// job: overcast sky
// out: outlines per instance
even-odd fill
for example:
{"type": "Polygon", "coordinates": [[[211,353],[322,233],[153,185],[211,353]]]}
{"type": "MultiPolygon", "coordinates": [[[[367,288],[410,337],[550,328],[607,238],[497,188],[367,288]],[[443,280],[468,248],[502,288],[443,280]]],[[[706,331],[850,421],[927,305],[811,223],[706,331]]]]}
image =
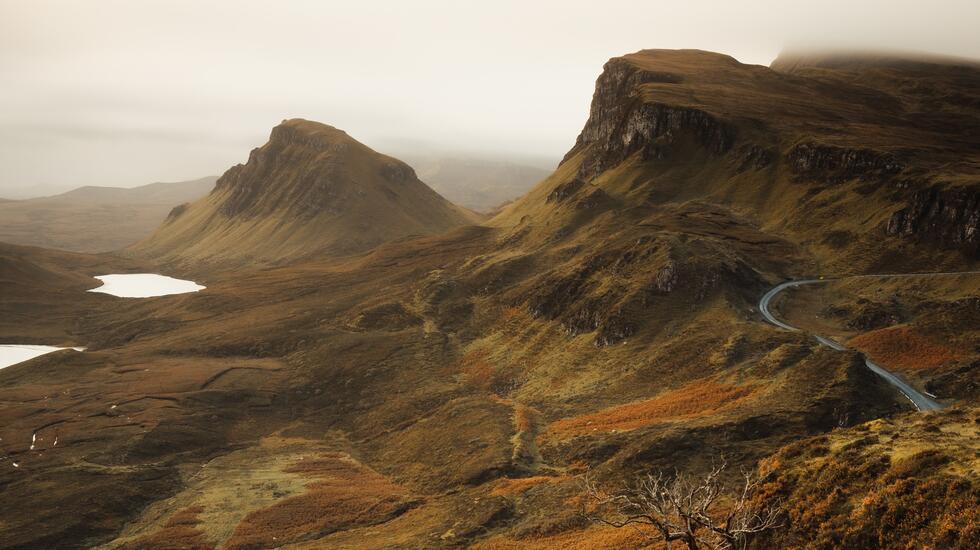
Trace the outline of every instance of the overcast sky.
{"type": "Polygon", "coordinates": [[[980,0],[863,1],[859,0],[660,1],[656,0],[464,1],[302,1],[0,0],[0,196],[17,194],[16,188],[42,189],[86,185],[128,186],[217,174],[247,158],[248,150],[264,142],[271,127],[284,118],[302,117],[333,124],[379,150],[431,147],[558,158],[569,148],[586,117],[595,79],[607,58],[645,48],[698,48],[728,53],[743,62],[767,64],[784,48],[816,47],[918,50],[980,58],[980,0]]]}

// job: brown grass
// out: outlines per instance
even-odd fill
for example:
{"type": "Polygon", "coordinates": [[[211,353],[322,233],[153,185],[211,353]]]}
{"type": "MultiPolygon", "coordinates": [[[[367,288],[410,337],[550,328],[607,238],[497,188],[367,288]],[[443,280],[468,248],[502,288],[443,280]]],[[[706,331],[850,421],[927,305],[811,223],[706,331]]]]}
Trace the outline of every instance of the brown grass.
{"type": "Polygon", "coordinates": [[[534,427],[533,409],[523,404],[518,403],[514,409],[514,417],[515,429],[519,432],[530,432],[534,427]]]}
{"type": "Polygon", "coordinates": [[[552,483],[560,478],[548,476],[534,476],[532,477],[510,479],[512,478],[501,478],[496,481],[490,493],[491,496],[498,496],[511,497],[521,495],[531,488],[546,483],[552,483]]]}
{"type": "Polygon", "coordinates": [[[318,480],[308,484],[306,493],[281,500],[271,506],[251,512],[240,522],[225,547],[230,550],[240,550],[275,547],[288,543],[319,537],[334,531],[354,526],[369,525],[387,520],[405,508],[409,502],[406,492],[383,476],[342,453],[329,453],[316,458],[305,459],[288,468],[285,472],[306,474],[318,480]]]}
{"type": "Polygon", "coordinates": [[[513,388],[517,377],[517,372],[512,368],[496,366],[489,358],[487,350],[475,350],[464,355],[457,365],[457,369],[463,373],[467,385],[473,388],[499,395],[505,395],[513,388]]]}
{"type": "Polygon", "coordinates": [[[198,516],[204,509],[199,506],[193,506],[181,510],[175,513],[162,528],[151,534],[142,537],[120,546],[118,550],[204,550],[214,548],[214,545],[205,540],[204,533],[195,527],[200,523],[198,516]]]}
{"type": "Polygon", "coordinates": [[[618,529],[606,526],[597,526],[582,530],[578,530],[541,537],[519,539],[507,537],[495,537],[470,546],[470,550],[550,550],[554,549],[571,550],[617,550],[627,548],[635,549],[654,548],[661,548],[662,544],[655,539],[635,529],[629,528],[618,529]]]}
{"type": "Polygon", "coordinates": [[[592,413],[559,420],[551,424],[547,431],[549,435],[565,438],[596,432],[606,432],[614,430],[630,430],[649,425],[659,421],[688,418],[719,412],[729,408],[749,397],[756,389],[752,386],[736,386],[710,381],[698,381],[660,395],[651,399],[615,406],[592,413]]]}
{"type": "Polygon", "coordinates": [[[963,356],[960,352],[918,334],[912,327],[900,326],[886,328],[869,332],[853,338],[850,342],[858,349],[866,353],[872,360],[877,361],[888,367],[912,370],[929,370],[936,369],[957,361],[963,356]]]}
{"type": "Polygon", "coordinates": [[[164,527],[191,526],[201,523],[197,516],[204,511],[202,506],[192,506],[179,511],[172,516],[164,527]]]}
{"type": "Polygon", "coordinates": [[[912,416],[902,417],[897,425],[881,421],[792,444],[763,462],[762,469],[772,474],[758,498],[778,498],[784,501],[788,524],[785,530],[775,532],[765,547],[858,548],[934,548],[971,549],[980,547],[980,498],[975,479],[976,458],[973,419],[946,415],[940,419],[949,430],[939,449],[934,433],[926,430],[927,424],[912,416]]]}
{"type": "Polygon", "coordinates": [[[507,306],[503,311],[501,317],[501,321],[505,322],[509,322],[520,317],[526,316],[526,311],[524,308],[516,306],[507,306]]]}

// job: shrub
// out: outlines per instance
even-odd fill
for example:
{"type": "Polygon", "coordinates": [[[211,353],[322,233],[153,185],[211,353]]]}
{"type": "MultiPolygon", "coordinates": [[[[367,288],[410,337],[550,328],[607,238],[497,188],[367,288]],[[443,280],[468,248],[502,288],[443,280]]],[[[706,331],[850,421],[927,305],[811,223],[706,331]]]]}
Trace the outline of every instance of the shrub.
{"type": "Polygon", "coordinates": [[[607,432],[613,430],[630,430],[666,420],[694,417],[707,414],[713,414],[731,407],[752,395],[755,389],[753,386],[735,386],[715,382],[697,381],[675,390],[669,391],[651,399],[629,403],[608,408],[589,414],[558,420],[548,427],[549,434],[561,438],[573,437],[594,432],[607,432]]]}
{"type": "Polygon", "coordinates": [[[872,331],[853,338],[850,342],[853,346],[867,354],[871,359],[893,368],[907,370],[924,369],[928,370],[936,369],[955,362],[964,356],[959,351],[935,342],[917,333],[912,327],[900,326],[872,331]]]}

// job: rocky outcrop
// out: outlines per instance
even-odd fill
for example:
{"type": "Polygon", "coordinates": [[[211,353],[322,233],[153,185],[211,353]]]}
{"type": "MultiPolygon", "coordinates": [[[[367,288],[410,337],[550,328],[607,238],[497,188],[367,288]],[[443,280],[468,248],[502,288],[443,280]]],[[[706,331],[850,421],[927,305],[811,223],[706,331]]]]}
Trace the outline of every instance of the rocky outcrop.
{"type": "Polygon", "coordinates": [[[555,204],[570,203],[577,210],[592,210],[607,204],[612,200],[610,196],[600,188],[588,185],[581,178],[574,178],[556,186],[547,196],[546,202],[555,204]]]}
{"type": "Polygon", "coordinates": [[[173,207],[167,216],[164,223],[168,223],[171,222],[179,217],[187,210],[190,205],[191,204],[186,202],[174,207],[173,207]]]}
{"type": "Polygon", "coordinates": [[[395,331],[422,325],[423,319],[413,312],[407,309],[404,304],[397,302],[390,302],[370,307],[360,311],[350,322],[348,326],[356,330],[380,330],[395,331]]]}
{"type": "MultiPolygon", "coordinates": [[[[567,264],[558,267],[540,278],[521,297],[533,317],[557,321],[563,334],[570,337],[594,332],[594,344],[599,347],[620,343],[640,331],[651,308],[662,307],[666,304],[691,303],[703,301],[719,293],[738,288],[755,289],[762,286],[761,276],[740,259],[705,262],[692,261],[686,254],[690,251],[665,237],[644,235],[627,245],[614,247],[586,257],[572,267],[567,264]]],[[[710,255],[714,261],[720,258],[716,255],[710,255]]]]}
{"type": "Polygon", "coordinates": [[[775,151],[756,145],[747,145],[739,148],[736,152],[737,172],[745,172],[751,170],[760,170],[770,165],[777,156],[775,151]]]}
{"type": "Polygon", "coordinates": [[[554,270],[538,282],[524,298],[532,316],[559,321],[563,333],[569,337],[595,332],[594,344],[600,347],[616,343],[634,334],[638,327],[636,312],[642,310],[648,300],[647,291],[642,284],[634,288],[617,278],[627,272],[647,273],[649,263],[658,263],[657,257],[662,251],[662,243],[648,237],[640,237],[632,247],[610,250],[589,257],[573,270],[563,267],[554,270]],[[601,280],[618,279],[614,284],[602,285],[601,280]]]}
{"type": "Polygon", "coordinates": [[[824,308],[823,314],[841,320],[847,328],[858,331],[865,332],[899,324],[906,320],[902,312],[902,308],[898,300],[893,297],[891,301],[884,302],[872,301],[861,297],[852,305],[832,305],[824,308]]]}
{"type": "Polygon", "coordinates": [[[566,200],[585,184],[581,179],[575,178],[557,186],[551,191],[547,197],[547,202],[552,203],[559,203],[566,200]]]}
{"type": "Polygon", "coordinates": [[[658,270],[653,279],[653,283],[652,287],[657,293],[667,294],[672,292],[677,283],[677,268],[674,261],[670,259],[665,266],[658,270]]]}
{"type": "Polygon", "coordinates": [[[893,214],[885,225],[885,232],[889,235],[910,238],[936,244],[943,248],[952,249],[961,249],[974,257],[980,256],[980,186],[944,189],[938,185],[927,189],[914,192],[909,199],[906,206],[893,214]]]}
{"type": "Polygon", "coordinates": [[[579,152],[588,151],[580,169],[580,176],[588,180],[637,153],[643,160],[662,159],[669,154],[670,147],[681,135],[689,135],[700,145],[712,154],[723,154],[732,147],[735,137],[735,128],[703,110],[648,101],[642,97],[642,85],[649,83],[669,84],[682,82],[682,77],[669,73],[645,71],[622,59],[616,59],[607,63],[597,82],[589,117],[573,148],[566,156],[563,162],[579,152]]]}
{"type": "Polygon", "coordinates": [[[611,198],[601,188],[594,188],[576,202],[575,207],[578,210],[592,210],[610,202],[611,198]]]}
{"type": "Polygon", "coordinates": [[[802,143],[792,148],[787,154],[786,158],[792,171],[801,179],[834,184],[853,179],[864,181],[880,181],[885,180],[901,172],[905,164],[893,153],[868,149],[842,147],[812,143],[802,143]]]}

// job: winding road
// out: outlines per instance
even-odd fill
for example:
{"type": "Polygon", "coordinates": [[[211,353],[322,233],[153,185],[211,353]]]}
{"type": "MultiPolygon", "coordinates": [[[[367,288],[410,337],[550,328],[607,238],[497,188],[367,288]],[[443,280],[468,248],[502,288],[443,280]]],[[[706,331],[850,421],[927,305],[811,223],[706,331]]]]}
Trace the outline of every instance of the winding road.
{"type": "MultiPolygon", "coordinates": [[[[898,390],[920,411],[932,411],[941,410],[944,406],[931,398],[921,393],[894,374],[865,357],[866,366],[898,390]]],[[[820,284],[839,279],[805,279],[785,282],[768,291],[759,301],[759,310],[767,321],[781,328],[792,331],[801,331],[801,329],[792,326],[776,318],[769,309],[770,302],[784,290],[807,285],[820,284]]],[[[848,349],[844,346],[829,338],[814,334],[815,338],[822,344],[840,352],[848,349]]],[[[963,273],[936,273],[907,275],[914,277],[944,275],[972,274],[977,272],[965,272],[963,273]]],[[[863,275],[854,278],[880,278],[902,276],[900,275],[863,275]]]]}

